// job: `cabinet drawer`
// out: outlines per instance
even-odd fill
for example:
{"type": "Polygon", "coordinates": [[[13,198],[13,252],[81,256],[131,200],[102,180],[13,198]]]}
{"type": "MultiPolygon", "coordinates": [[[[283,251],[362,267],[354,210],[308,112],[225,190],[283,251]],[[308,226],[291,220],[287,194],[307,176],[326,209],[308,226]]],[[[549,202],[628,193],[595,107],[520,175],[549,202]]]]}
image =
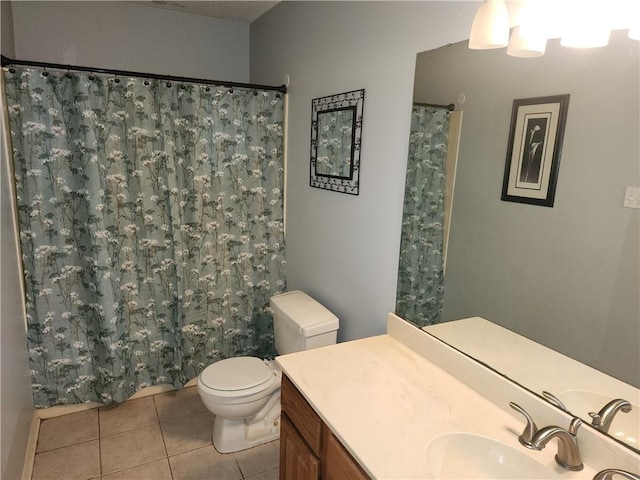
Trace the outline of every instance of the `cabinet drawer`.
{"type": "Polygon", "coordinates": [[[281,397],[281,405],[282,409],[288,416],[316,455],[320,455],[322,439],[322,422],[320,418],[287,377],[284,374],[282,378],[281,397]]]}

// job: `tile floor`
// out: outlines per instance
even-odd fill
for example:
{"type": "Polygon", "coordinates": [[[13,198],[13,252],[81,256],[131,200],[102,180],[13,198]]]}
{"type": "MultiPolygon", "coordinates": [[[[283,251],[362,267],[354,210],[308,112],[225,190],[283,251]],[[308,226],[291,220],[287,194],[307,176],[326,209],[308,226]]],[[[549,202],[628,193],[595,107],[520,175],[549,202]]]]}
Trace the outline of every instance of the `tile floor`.
{"type": "Polygon", "coordinates": [[[119,405],[100,408],[43,420],[40,427],[32,480],[194,480],[198,479],[217,480],[278,480],[279,440],[233,454],[220,454],[213,448],[211,437],[214,416],[206,410],[198,395],[196,386],[129,401],[119,405]]]}

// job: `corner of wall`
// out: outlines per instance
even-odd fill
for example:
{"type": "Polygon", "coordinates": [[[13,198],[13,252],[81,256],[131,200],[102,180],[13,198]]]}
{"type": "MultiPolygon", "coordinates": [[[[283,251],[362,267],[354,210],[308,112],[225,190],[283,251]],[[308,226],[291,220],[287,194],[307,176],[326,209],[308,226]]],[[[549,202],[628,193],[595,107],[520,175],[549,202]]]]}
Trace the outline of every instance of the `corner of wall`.
{"type": "Polygon", "coordinates": [[[0,3],[0,20],[1,24],[0,29],[1,37],[0,44],[0,48],[3,55],[11,57],[15,57],[14,27],[13,29],[13,15],[12,2],[7,0],[2,0],[0,3]]]}
{"type": "MultiPolygon", "coordinates": [[[[13,300],[1,302],[0,321],[0,401],[2,422],[0,440],[1,462],[0,478],[20,478],[28,461],[29,444],[34,444],[33,433],[33,426],[35,411],[33,400],[28,360],[24,305],[19,299],[24,298],[21,286],[21,272],[15,220],[15,210],[11,186],[11,172],[8,140],[8,121],[4,98],[4,82],[0,79],[0,110],[2,114],[2,126],[0,134],[0,178],[1,182],[0,197],[1,249],[2,253],[0,283],[2,297],[13,300]]],[[[3,3],[3,22],[4,18],[4,0],[3,3]]]]}

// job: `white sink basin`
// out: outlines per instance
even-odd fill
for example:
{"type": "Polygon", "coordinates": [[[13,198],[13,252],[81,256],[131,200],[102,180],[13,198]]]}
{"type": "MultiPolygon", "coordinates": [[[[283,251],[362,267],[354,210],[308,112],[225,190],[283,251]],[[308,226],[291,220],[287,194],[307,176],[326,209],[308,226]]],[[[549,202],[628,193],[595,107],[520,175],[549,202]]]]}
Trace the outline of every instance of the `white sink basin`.
{"type": "MultiPolygon", "coordinates": [[[[576,390],[572,390],[561,393],[558,397],[571,413],[585,419],[588,424],[590,421],[589,412],[597,412],[614,398],[610,396],[590,391],[576,390]]],[[[612,436],[636,449],[640,449],[640,408],[632,402],[632,411],[627,413],[618,411],[614,417],[608,432],[608,434],[612,436]]]]}
{"type": "Polygon", "coordinates": [[[518,445],[517,449],[489,438],[469,433],[457,432],[439,436],[428,443],[426,452],[427,458],[428,478],[443,480],[457,479],[461,480],[502,479],[554,479],[562,478],[550,468],[534,459],[525,453],[525,448],[518,445]]]}

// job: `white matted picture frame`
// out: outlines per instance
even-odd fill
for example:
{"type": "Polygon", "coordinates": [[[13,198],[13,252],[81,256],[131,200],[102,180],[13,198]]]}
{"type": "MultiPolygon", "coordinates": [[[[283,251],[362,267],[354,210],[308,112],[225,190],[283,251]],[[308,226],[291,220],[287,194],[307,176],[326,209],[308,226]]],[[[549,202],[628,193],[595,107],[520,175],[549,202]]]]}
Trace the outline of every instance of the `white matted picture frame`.
{"type": "Polygon", "coordinates": [[[501,200],[551,207],[554,202],[570,94],[558,95],[514,100],[513,105],[501,200]]]}

